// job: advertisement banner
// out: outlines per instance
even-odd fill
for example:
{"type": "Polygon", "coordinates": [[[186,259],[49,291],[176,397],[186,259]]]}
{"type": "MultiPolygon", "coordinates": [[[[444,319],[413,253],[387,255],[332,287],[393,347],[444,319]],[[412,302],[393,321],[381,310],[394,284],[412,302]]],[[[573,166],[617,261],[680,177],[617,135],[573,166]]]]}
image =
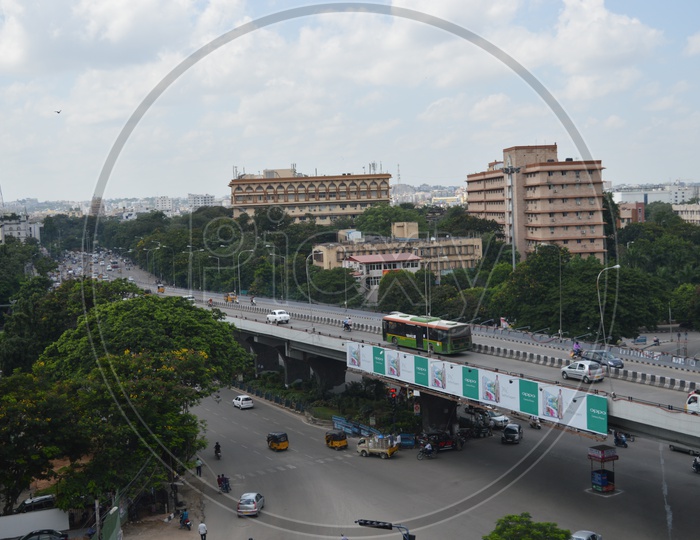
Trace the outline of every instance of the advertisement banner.
{"type": "Polygon", "coordinates": [[[535,415],[545,420],[578,429],[607,435],[608,408],[606,398],[553,384],[524,379],[503,373],[442,360],[436,360],[392,349],[351,342],[347,342],[346,363],[349,368],[392,379],[399,383],[418,385],[449,396],[476,401],[486,405],[497,406],[529,416],[535,415]]]}

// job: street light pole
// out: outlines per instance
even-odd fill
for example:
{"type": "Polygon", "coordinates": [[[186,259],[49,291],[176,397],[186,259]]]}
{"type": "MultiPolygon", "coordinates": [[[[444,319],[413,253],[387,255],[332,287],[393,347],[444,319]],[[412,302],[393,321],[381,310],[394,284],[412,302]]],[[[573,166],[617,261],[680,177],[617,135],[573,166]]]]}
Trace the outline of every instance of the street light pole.
{"type": "Polygon", "coordinates": [[[239,284],[238,289],[238,296],[242,295],[242,286],[240,268],[240,257],[243,253],[250,252],[254,252],[253,248],[248,250],[244,250],[238,253],[237,259],[238,281],[239,284]]]}
{"type": "Polygon", "coordinates": [[[559,245],[546,243],[540,243],[535,248],[535,253],[540,246],[546,246],[555,247],[557,250],[559,258],[559,331],[558,331],[560,342],[563,336],[562,327],[562,267],[561,248],[559,245]]]}
{"type": "Polygon", "coordinates": [[[601,330],[603,341],[603,349],[605,349],[607,345],[605,333],[603,304],[601,303],[601,299],[599,287],[599,281],[602,274],[607,271],[613,269],[619,269],[620,265],[618,264],[613,266],[602,269],[599,273],[596,280],[596,287],[599,307],[600,313],[600,318],[601,330]]]}

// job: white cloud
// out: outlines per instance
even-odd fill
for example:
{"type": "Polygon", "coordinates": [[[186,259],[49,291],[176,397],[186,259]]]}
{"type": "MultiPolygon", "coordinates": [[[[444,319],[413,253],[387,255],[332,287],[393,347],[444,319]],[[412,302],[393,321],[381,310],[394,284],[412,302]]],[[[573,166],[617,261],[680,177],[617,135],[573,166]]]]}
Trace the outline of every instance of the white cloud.
{"type": "Polygon", "coordinates": [[[620,129],[626,126],[626,122],[620,116],[613,114],[604,119],[603,124],[604,127],[610,129],[620,129]]]}
{"type": "Polygon", "coordinates": [[[694,56],[700,54],[700,31],[688,37],[686,41],[686,46],[683,52],[688,56],[694,56]]]}
{"type": "Polygon", "coordinates": [[[28,43],[28,37],[24,28],[21,23],[20,18],[24,10],[18,2],[8,1],[3,3],[1,7],[0,30],[0,70],[5,70],[9,68],[19,66],[25,58],[26,50],[28,43]]]}
{"type": "Polygon", "coordinates": [[[472,106],[469,115],[471,120],[483,122],[498,122],[505,118],[512,109],[511,100],[506,94],[499,93],[490,95],[480,100],[472,106]]]}

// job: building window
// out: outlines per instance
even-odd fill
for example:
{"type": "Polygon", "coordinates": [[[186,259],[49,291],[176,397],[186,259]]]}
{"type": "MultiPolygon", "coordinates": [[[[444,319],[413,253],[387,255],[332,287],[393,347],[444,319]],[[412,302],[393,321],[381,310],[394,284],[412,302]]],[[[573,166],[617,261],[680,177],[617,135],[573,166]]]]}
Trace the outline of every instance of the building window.
{"type": "Polygon", "coordinates": [[[589,203],[590,205],[594,205],[595,203],[595,199],[593,198],[589,198],[589,203]]]}
{"type": "Polygon", "coordinates": [[[561,176],[566,176],[567,172],[565,171],[561,171],[561,176]]]}
{"type": "Polygon", "coordinates": [[[576,198],[576,205],[581,205],[582,203],[581,204],[581,200],[580,198],[576,198]]]}

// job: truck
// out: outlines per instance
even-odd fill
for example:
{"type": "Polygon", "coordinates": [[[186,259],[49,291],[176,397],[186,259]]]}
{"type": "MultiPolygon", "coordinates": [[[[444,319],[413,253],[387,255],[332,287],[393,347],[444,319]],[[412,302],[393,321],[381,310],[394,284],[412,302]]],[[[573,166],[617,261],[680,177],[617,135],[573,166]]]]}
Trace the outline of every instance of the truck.
{"type": "Polygon", "coordinates": [[[357,444],[357,452],[363,457],[374,455],[378,456],[383,459],[390,458],[399,448],[398,444],[392,436],[377,435],[370,437],[364,437],[359,440],[357,444]]]}

